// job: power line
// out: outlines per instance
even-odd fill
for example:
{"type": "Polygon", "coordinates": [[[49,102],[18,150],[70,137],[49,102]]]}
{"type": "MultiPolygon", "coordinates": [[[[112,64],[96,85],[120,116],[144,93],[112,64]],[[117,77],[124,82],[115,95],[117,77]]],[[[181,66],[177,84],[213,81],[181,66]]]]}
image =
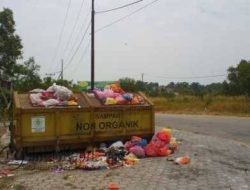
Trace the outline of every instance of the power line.
{"type": "Polygon", "coordinates": [[[55,60],[58,53],[59,48],[61,43],[62,37],[64,30],[65,26],[69,11],[71,3],[71,0],[69,0],[67,7],[66,16],[65,14],[63,25],[60,33],[58,42],[57,44],[55,53],[50,63],[51,66],[52,64],[55,60]]]}
{"type": "Polygon", "coordinates": [[[63,51],[63,54],[61,55],[64,55],[66,51],[67,50],[71,40],[72,40],[73,34],[75,31],[78,21],[80,17],[81,11],[84,4],[85,0],[82,0],[82,2],[80,8],[78,12],[77,17],[74,24],[73,28],[72,28],[70,36],[63,51]]]}
{"type": "MultiPolygon", "coordinates": [[[[89,15],[90,15],[90,12],[88,12],[86,16],[80,29],[78,34],[75,39],[73,45],[70,50],[68,54],[67,55],[71,55],[73,52],[75,46],[74,45],[75,43],[76,45],[79,40],[78,38],[80,37],[81,32],[84,28],[84,27],[89,15]]],[[[64,56],[66,57],[68,56],[64,56]]]]}
{"type": "Polygon", "coordinates": [[[144,0],[139,0],[134,2],[133,2],[122,6],[110,9],[102,11],[98,11],[96,12],[97,14],[110,12],[113,11],[128,7],[132,5],[136,4],[144,0]]]}
{"type": "Polygon", "coordinates": [[[99,32],[105,29],[106,28],[107,28],[125,19],[138,12],[151,5],[157,2],[158,1],[160,0],[155,0],[151,2],[138,9],[137,9],[129,14],[118,19],[104,26],[99,28],[96,30],[95,29],[95,33],[99,32]]]}
{"type": "Polygon", "coordinates": [[[198,76],[184,77],[171,77],[161,76],[157,76],[149,74],[145,74],[144,72],[144,75],[146,75],[157,78],[172,79],[192,79],[207,78],[214,78],[219,77],[226,76],[226,74],[209,75],[202,76],[198,76]]]}
{"type": "Polygon", "coordinates": [[[77,47],[75,51],[71,57],[68,62],[65,66],[65,70],[67,68],[72,61],[76,54],[79,50],[82,43],[84,39],[91,24],[91,22],[89,22],[89,23],[80,41],[80,42],[77,47]]]}
{"type": "Polygon", "coordinates": [[[88,48],[89,50],[90,45],[90,41],[91,43],[90,39],[86,47],[84,48],[83,53],[78,62],[78,64],[76,64],[72,71],[71,73],[70,71],[70,77],[72,73],[75,73],[75,69],[76,70],[78,65],[83,59],[86,55],[88,48]]]}

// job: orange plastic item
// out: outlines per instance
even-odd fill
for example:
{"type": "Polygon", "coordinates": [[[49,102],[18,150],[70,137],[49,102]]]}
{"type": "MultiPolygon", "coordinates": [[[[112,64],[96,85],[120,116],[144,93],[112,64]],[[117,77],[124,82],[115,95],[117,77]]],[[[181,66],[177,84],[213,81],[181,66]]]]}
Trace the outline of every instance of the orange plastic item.
{"type": "Polygon", "coordinates": [[[114,183],[110,183],[108,186],[108,189],[111,190],[119,190],[119,188],[118,184],[114,183]]]}
{"type": "Polygon", "coordinates": [[[181,156],[183,157],[179,157],[175,159],[175,163],[180,165],[184,165],[189,164],[191,160],[189,156],[181,156]]]}
{"type": "Polygon", "coordinates": [[[137,97],[134,97],[131,101],[132,106],[133,105],[140,104],[140,103],[137,97]]]}
{"type": "Polygon", "coordinates": [[[123,89],[121,88],[116,84],[111,84],[110,87],[112,90],[112,91],[117,93],[124,94],[125,93],[123,89]]]}

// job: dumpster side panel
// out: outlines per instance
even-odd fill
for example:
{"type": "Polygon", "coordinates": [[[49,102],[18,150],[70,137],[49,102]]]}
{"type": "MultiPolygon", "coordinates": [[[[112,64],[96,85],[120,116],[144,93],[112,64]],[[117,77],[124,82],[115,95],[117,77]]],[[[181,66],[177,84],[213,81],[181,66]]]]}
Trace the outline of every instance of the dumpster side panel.
{"type": "Polygon", "coordinates": [[[90,112],[85,112],[87,111],[83,112],[64,112],[60,113],[60,137],[66,136],[73,137],[78,137],[79,135],[87,137],[91,137],[92,135],[92,131],[93,129],[91,123],[91,116],[90,112]]]}
{"type": "Polygon", "coordinates": [[[122,119],[123,116],[122,111],[118,110],[120,111],[102,111],[94,112],[94,118],[95,128],[94,135],[95,139],[98,139],[104,137],[114,137],[122,135],[125,135],[125,125],[122,119]]]}
{"type": "Polygon", "coordinates": [[[113,140],[117,140],[120,138],[128,139],[129,138],[133,135],[145,136],[149,136],[153,134],[154,128],[153,130],[154,126],[152,120],[153,119],[152,114],[152,110],[150,109],[128,109],[124,110],[102,111],[94,112],[95,131],[94,134],[94,139],[99,140],[106,139],[113,140]]]}
{"type": "Polygon", "coordinates": [[[20,121],[21,127],[21,135],[23,139],[22,140],[23,142],[28,141],[43,141],[46,139],[54,139],[56,131],[55,130],[55,114],[49,113],[38,113],[34,114],[30,113],[26,113],[21,115],[21,123],[20,121]]]}
{"type": "Polygon", "coordinates": [[[131,126],[126,128],[126,133],[127,135],[134,134],[138,134],[138,135],[146,133],[150,133],[152,130],[151,114],[151,111],[149,110],[142,110],[138,111],[130,110],[132,111],[127,111],[124,115],[124,119],[123,117],[124,122],[131,121],[132,121],[131,126]]]}

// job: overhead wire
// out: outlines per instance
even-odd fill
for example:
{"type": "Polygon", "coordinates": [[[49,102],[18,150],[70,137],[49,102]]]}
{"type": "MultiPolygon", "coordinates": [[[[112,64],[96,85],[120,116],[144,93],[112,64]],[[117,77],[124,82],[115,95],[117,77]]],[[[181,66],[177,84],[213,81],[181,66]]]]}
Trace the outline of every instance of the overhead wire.
{"type": "Polygon", "coordinates": [[[82,55],[79,60],[78,63],[78,64],[76,64],[72,71],[71,73],[70,71],[70,75],[71,77],[72,73],[76,73],[75,72],[78,67],[77,67],[80,62],[81,62],[86,55],[86,54],[88,51],[87,50],[89,49],[90,45],[90,41],[91,43],[90,39],[88,43],[86,46],[83,51],[82,55]]]}
{"type": "Polygon", "coordinates": [[[77,14],[77,19],[76,17],[74,25],[72,29],[69,37],[65,47],[63,51],[62,55],[65,55],[66,50],[67,50],[69,45],[71,41],[77,25],[79,19],[81,14],[81,11],[83,7],[85,0],[82,0],[82,2],[80,6],[80,8],[77,14]]]}
{"type": "Polygon", "coordinates": [[[157,76],[145,73],[143,74],[149,76],[156,78],[172,79],[192,79],[207,78],[214,78],[219,77],[226,76],[226,74],[209,75],[199,76],[182,77],[171,77],[161,76],[157,76]]]}
{"type": "Polygon", "coordinates": [[[58,54],[59,49],[62,39],[62,38],[64,31],[64,27],[65,29],[66,22],[68,15],[71,3],[71,0],[69,0],[68,4],[67,5],[66,15],[65,15],[61,31],[60,33],[58,42],[56,46],[56,50],[54,55],[50,63],[51,66],[52,64],[55,60],[58,54]]]}
{"type": "Polygon", "coordinates": [[[83,41],[84,40],[89,28],[90,28],[91,24],[91,23],[90,21],[80,41],[75,51],[65,66],[64,69],[66,69],[70,64],[74,58],[77,52],[78,52],[83,41]]]}
{"type": "MultiPolygon", "coordinates": [[[[73,46],[71,48],[69,51],[69,53],[65,55],[68,55],[69,55],[69,56],[73,53],[75,45],[74,47],[74,45],[77,44],[78,40],[79,42],[79,38],[82,33],[81,33],[84,29],[85,24],[90,14],[90,10],[86,15],[86,17],[85,17],[82,25],[79,31],[79,32],[76,37],[73,43],[73,46]]],[[[68,56],[64,56],[66,57],[68,56]]]]}
{"type": "Polygon", "coordinates": [[[151,2],[149,3],[148,3],[140,8],[135,10],[135,11],[132,12],[127,15],[124,16],[110,23],[99,28],[95,30],[95,33],[97,33],[117,23],[125,19],[138,12],[157,2],[158,1],[160,0],[155,0],[151,2]]]}
{"type": "Polygon", "coordinates": [[[110,9],[101,11],[97,11],[95,12],[96,14],[105,13],[117,10],[125,8],[133,5],[139,3],[143,1],[144,0],[139,0],[134,2],[133,2],[125,5],[110,9]]]}

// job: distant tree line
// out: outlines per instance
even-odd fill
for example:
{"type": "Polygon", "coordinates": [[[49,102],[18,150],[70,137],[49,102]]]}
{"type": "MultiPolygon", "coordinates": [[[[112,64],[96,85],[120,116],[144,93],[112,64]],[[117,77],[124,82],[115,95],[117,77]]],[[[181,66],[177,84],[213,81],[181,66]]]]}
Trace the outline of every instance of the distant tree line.
{"type": "Polygon", "coordinates": [[[178,83],[171,82],[165,85],[160,85],[156,82],[143,82],[139,80],[135,80],[130,78],[124,78],[120,80],[121,87],[128,91],[141,91],[145,92],[148,96],[157,96],[172,97],[179,94],[182,95],[192,95],[196,96],[213,95],[229,95],[233,96],[240,95],[245,95],[250,96],[250,61],[241,60],[239,64],[235,67],[229,67],[228,72],[227,80],[221,83],[212,83],[207,85],[203,85],[197,82],[190,83],[186,82],[176,82],[178,83]]]}

